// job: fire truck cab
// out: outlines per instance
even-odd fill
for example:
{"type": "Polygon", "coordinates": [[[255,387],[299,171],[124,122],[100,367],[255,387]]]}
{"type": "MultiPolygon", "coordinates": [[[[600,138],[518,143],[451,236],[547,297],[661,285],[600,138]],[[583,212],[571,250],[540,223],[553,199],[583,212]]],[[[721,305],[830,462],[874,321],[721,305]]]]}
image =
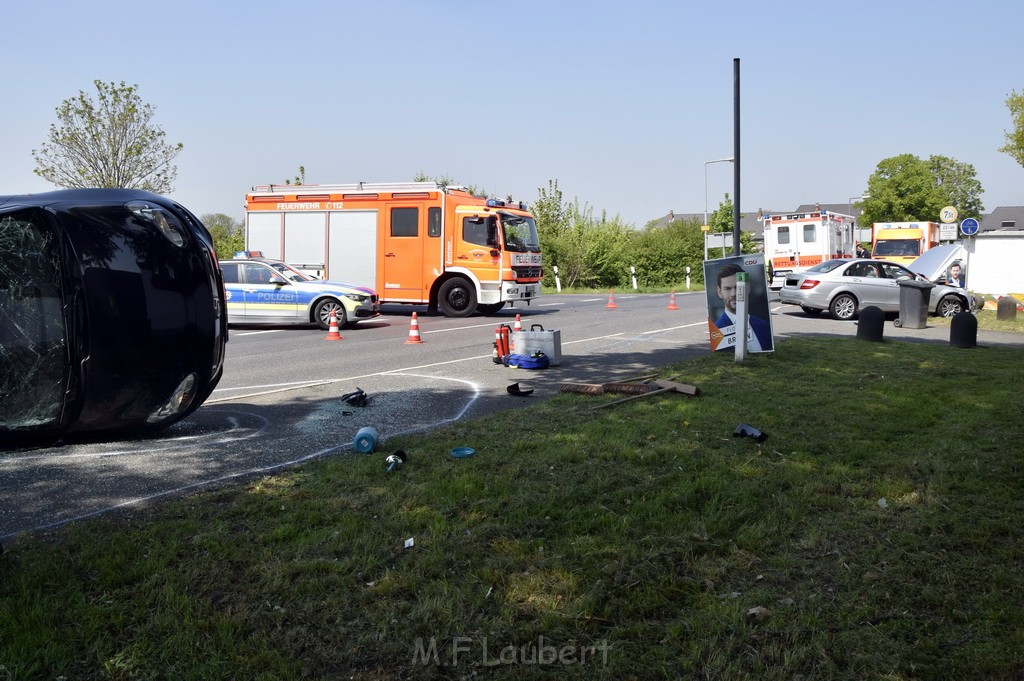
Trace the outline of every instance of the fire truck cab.
{"type": "Polygon", "coordinates": [[[325,278],[372,283],[383,303],[423,304],[448,316],[465,317],[476,311],[491,315],[507,304],[529,303],[540,294],[542,267],[539,237],[535,221],[524,203],[481,198],[460,187],[446,186],[434,182],[360,183],[345,185],[259,185],[246,195],[245,248],[262,251],[266,256],[293,263],[322,265],[325,278]]]}

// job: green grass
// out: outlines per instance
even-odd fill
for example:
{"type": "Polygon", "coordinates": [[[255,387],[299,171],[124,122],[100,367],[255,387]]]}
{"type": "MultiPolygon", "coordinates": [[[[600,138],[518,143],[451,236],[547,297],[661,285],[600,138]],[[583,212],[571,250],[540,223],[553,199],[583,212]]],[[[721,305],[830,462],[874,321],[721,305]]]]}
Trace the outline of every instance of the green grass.
{"type": "MultiPolygon", "coordinates": [[[[1024,333],[1024,314],[1017,314],[1013,320],[999,320],[997,317],[997,312],[992,310],[979,310],[976,314],[979,330],[1024,333]]],[[[929,323],[948,326],[953,318],[929,317],[929,323]]]]}
{"type": "Polygon", "coordinates": [[[463,422],[425,436],[390,439],[378,454],[339,456],[246,484],[18,539],[0,559],[0,679],[56,678],[83,679],[494,678],[885,678],[889,679],[1020,678],[1024,673],[1024,537],[1024,478],[1019,451],[1024,431],[1017,407],[1024,370],[1020,348],[955,349],[947,345],[831,339],[783,340],[774,354],[750,356],[743,365],[718,354],[666,368],[663,374],[701,387],[699,398],[666,394],[593,411],[612,398],[562,395],[506,415],[463,422]],[[411,455],[406,466],[386,474],[383,456],[400,447],[411,455]],[[732,435],[742,421],[770,434],[763,444],[732,435]],[[473,445],[477,457],[457,460],[446,454],[453,445],[473,445]],[[758,606],[771,612],[765,620],[747,613],[758,606]]]}

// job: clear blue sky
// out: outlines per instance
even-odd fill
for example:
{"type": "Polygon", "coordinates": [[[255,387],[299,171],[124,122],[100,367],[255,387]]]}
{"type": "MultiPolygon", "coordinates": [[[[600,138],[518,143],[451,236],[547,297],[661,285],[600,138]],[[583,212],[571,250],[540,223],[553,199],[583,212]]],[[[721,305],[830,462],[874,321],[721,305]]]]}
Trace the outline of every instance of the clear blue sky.
{"type": "MultiPolygon", "coordinates": [[[[14,2],[3,10],[0,194],[45,191],[54,187],[34,175],[31,151],[44,143],[57,106],[98,80],[136,83],[171,142],[183,142],[173,197],[197,213],[224,213],[241,220],[244,194],[252,185],[285,181],[304,165],[308,182],[406,181],[421,171],[530,201],[555,178],[566,196],[639,226],[670,211],[702,213],[705,203],[705,161],[733,155],[733,59],[741,59],[741,206],[744,212],[790,210],[803,203],[843,203],[862,193],[879,160],[902,153],[948,156],[976,167],[987,212],[1000,205],[1024,205],[1024,168],[998,149],[1012,123],[1004,102],[1011,90],[1024,91],[1024,5],[1005,0],[949,1],[697,3],[677,0],[620,2],[417,0],[272,2],[49,2],[14,2]]],[[[724,163],[707,167],[710,210],[733,188],[732,166],[724,163]]]]}

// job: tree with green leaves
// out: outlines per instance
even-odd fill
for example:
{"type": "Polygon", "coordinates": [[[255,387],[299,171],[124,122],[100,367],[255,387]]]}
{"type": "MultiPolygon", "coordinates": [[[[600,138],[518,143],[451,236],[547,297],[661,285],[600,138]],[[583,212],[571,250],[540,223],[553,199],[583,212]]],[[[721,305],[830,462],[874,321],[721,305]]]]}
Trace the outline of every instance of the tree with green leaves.
{"type": "Polygon", "coordinates": [[[300,165],[297,173],[293,180],[286,178],[285,183],[287,185],[306,185],[306,174],[304,166],[300,165]]]}
{"type": "Polygon", "coordinates": [[[215,249],[221,258],[230,257],[236,252],[244,249],[244,236],[243,223],[221,213],[215,214],[205,214],[201,216],[201,220],[213,237],[215,249]]]}
{"type": "Polygon", "coordinates": [[[439,185],[445,187],[465,187],[466,191],[472,195],[485,197],[490,195],[484,190],[479,188],[475,185],[463,185],[446,174],[436,178],[431,177],[423,171],[418,171],[413,178],[412,182],[435,182],[439,185]]]}
{"type": "Polygon", "coordinates": [[[1007,98],[1006,105],[1009,110],[1014,129],[1005,133],[1006,144],[998,149],[1001,152],[1007,153],[1024,167],[1024,92],[1018,93],[1015,89],[1007,98]]]}
{"type": "Polygon", "coordinates": [[[82,91],[56,108],[57,122],[50,125],[48,141],[32,153],[36,163],[35,174],[61,188],[138,188],[164,194],[172,192],[177,169],[173,161],[183,148],[183,143],[170,144],[165,141],[165,132],[154,123],[155,107],[142,101],[138,93],[138,86],[94,80],[95,96],[82,91]]]}
{"type": "Polygon", "coordinates": [[[942,207],[953,205],[962,216],[980,215],[984,209],[980,197],[983,191],[973,166],[945,156],[932,156],[926,161],[909,153],[881,160],[867,183],[867,197],[862,201],[863,211],[859,221],[865,226],[877,222],[938,221],[942,207]]]}
{"type": "Polygon", "coordinates": [[[538,189],[539,199],[529,207],[536,220],[544,258],[545,285],[554,285],[554,266],[558,267],[560,280],[566,287],[579,286],[597,287],[615,286],[628,280],[631,255],[631,242],[632,230],[617,216],[610,218],[604,213],[597,219],[592,207],[575,199],[571,202],[566,202],[556,180],[549,180],[548,187],[538,189]]]}

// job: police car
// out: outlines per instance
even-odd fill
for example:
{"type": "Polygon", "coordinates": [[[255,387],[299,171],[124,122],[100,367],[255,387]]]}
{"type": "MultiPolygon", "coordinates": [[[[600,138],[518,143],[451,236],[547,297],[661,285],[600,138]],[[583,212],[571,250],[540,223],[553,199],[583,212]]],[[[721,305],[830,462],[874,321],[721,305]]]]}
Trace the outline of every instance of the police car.
{"type": "Polygon", "coordinates": [[[325,330],[329,329],[331,311],[336,312],[339,328],[380,315],[380,301],[375,291],[369,288],[333,281],[316,279],[282,261],[262,257],[259,251],[236,252],[234,259],[220,261],[226,294],[228,319],[230,323],[286,324],[291,323],[315,323],[325,330]]]}

